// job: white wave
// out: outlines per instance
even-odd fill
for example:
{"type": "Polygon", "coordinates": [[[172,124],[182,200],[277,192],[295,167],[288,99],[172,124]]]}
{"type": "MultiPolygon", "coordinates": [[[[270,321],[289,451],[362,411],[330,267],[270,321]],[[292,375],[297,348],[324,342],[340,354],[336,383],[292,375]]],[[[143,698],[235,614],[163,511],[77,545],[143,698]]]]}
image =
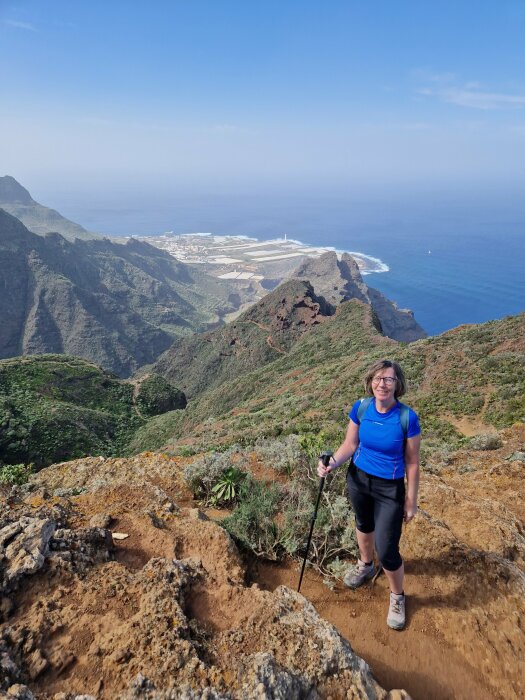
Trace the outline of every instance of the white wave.
{"type": "Polygon", "coordinates": [[[363,253],[359,252],[346,251],[349,255],[362,257],[373,264],[377,266],[377,269],[372,270],[371,272],[375,272],[380,273],[387,272],[390,270],[389,266],[380,259],[363,253]]]}

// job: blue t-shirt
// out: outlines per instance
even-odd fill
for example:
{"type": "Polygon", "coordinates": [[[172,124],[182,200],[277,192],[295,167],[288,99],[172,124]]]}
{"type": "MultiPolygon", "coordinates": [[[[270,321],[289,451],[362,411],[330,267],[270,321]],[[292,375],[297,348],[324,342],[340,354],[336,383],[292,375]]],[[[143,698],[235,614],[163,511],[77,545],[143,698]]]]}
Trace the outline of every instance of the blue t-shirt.
{"type": "MultiPolygon", "coordinates": [[[[357,401],[353,406],[348,417],[359,426],[359,445],[353,456],[353,463],[367,473],[387,479],[395,479],[404,477],[405,471],[405,436],[400,420],[400,405],[398,401],[387,413],[379,413],[375,408],[375,398],[368,406],[360,422],[358,416],[358,411],[361,401],[357,401]]],[[[409,416],[407,438],[413,437],[421,433],[417,414],[409,407],[409,416]]]]}

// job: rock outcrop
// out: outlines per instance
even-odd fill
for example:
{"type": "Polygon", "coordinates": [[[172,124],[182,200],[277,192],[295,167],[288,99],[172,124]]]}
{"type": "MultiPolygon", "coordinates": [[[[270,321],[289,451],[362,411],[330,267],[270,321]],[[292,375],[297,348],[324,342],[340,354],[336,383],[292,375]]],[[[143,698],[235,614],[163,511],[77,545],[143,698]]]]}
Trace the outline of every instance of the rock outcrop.
{"type": "Polygon", "coordinates": [[[302,588],[307,598],[294,592],[298,568],[252,563],[248,572],[233,540],[188,499],[181,476],[186,459],[146,453],[132,458],[90,458],[54,465],[32,477],[29,485],[14,489],[1,501],[0,538],[0,698],[71,700],[221,698],[408,698],[404,691],[383,691],[359,656],[369,661],[386,688],[405,686],[413,697],[516,698],[522,696],[525,649],[525,559],[523,477],[525,427],[517,425],[500,432],[497,449],[460,451],[433,454],[423,471],[419,514],[403,533],[402,552],[407,566],[408,626],[402,635],[385,627],[388,586],[385,576],[355,592],[338,585],[330,591],[308,571],[302,588]]]}
{"type": "MultiPolygon", "coordinates": [[[[49,469],[29,487],[13,492],[0,522],[0,566],[4,615],[0,630],[0,696],[25,700],[44,698],[182,700],[187,698],[212,699],[364,698],[382,700],[393,697],[379,686],[366,663],[357,656],[332,625],[321,619],[311,604],[302,596],[283,586],[272,592],[245,585],[246,570],[235,545],[227,533],[212,521],[194,517],[192,509],[178,508],[164,490],[153,483],[162,464],[165,472],[174,474],[177,461],[145,456],[128,463],[120,474],[99,462],[103,472],[90,469],[89,490],[77,497],[58,496],[65,491],[53,489],[53,479],[65,471],[61,465],[49,469]],[[137,478],[140,473],[150,473],[146,483],[129,485],[131,473],[137,478]],[[108,529],[89,527],[89,522],[112,523],[113,535],[108,529]]],[[[72,463],[72,474],[80,474],[72,463]]]]}
{"type": "Polygon", "coordinates": [[[415,320],[412,311],[405,309],[399,309],[395,303],[389,300],[377,290],[367,286],[363,280],[356,262],[349,253],[343,253],[340,260],[335,252],[328,252],[316,259],[308,259],[298,267],[293,274],[295,278],[307,280],[312,284],[316,295],[323,297],[334,308],[343,302],[352,299],[357,299],[371,306],[379,322],[381,331],[387,336],[399,341],[410,342],[426,337],[426,333],[415,320]]]}

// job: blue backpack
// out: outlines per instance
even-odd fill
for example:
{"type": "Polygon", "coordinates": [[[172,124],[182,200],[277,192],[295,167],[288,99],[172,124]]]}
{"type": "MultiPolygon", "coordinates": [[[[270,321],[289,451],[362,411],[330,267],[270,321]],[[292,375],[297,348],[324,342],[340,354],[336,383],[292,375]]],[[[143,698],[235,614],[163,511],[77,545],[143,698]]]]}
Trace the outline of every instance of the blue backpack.
{"type": "MultiPolygon", "coordinates": [[[[400,421],[401,425],[404,435],[405,441],[407,438],[408,429],[409,421],[409,407],[399,401],[400,413],[400,421]]],[[[360,404],[358,408],[357,415],[359,421],[361,424],[362,418],[371,402],[372,402],[374,397],[370,396],[360,400],[360,404]]]]}

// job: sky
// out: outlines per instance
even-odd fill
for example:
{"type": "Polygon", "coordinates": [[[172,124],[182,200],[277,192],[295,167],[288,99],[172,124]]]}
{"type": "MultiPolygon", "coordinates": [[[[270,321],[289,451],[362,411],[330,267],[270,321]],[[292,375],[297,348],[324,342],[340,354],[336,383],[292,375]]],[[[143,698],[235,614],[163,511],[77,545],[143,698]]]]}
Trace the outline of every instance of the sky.
{"type": "Polygon", "coordinates": [[[11,174],[42,199],[53,190],[84,192],[172,188],[223,191],[244,188],[300,189],[423,187],[524,189],[525,178],[525,1],[445,0],[438,2],[391,0],[165,0],[138,1],[0,0],[0,175],[11,174]]]}

